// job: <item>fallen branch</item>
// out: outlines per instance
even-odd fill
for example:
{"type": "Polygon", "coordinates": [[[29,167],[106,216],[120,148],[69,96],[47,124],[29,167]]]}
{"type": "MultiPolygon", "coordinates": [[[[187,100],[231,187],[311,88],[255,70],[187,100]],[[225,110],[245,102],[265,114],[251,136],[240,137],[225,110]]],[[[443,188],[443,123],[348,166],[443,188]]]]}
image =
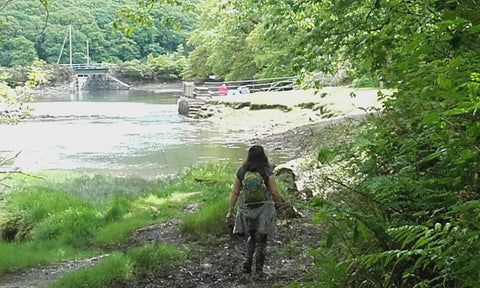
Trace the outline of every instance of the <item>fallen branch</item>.
{"type": "Polygon", "coordinates": [[[2,180],[3,182],[3,178],[1,181],[0,179],[0,185],[7,188],[11,188],[11,187],[3,183],[1,183],[2,180]]]}
{"type": "Polygon", "coordinates": [[[225,184],[225,181],[214,180],[210,179],[201,179],[195,178],[194,181],[198,183],[204,183],[208,185],[223,184],[225,184]]]}
{"type": "MultiPolygon", "coordinates": [[[[0,178],[0,184],[5,187],[10,188],[9,186],[3,183],[1,183],[2,182],[10,177],[11,174],[19,174],[39,179],[45,179],[45,177],[39,176],[21,171],[17,168],[18,169],[4,170],[0,170],[0,174],[5,174],[5,176],[1,178],[0,178]]],[[[0,167],[4,165],[8,162],[12,160],[17,158],[20,155],[21,151],[12,156],[13,157],[3,159],[0,163],[0,167]]]]}
{"type": "Polygon", "coordinates": [[[17,158],[20,155],[21,151],[17,153],[17,154],[10,158],[7,158],[3,160],[0,162],[0,166],[2,166],[9,161],[10,161],[17,158]]]}

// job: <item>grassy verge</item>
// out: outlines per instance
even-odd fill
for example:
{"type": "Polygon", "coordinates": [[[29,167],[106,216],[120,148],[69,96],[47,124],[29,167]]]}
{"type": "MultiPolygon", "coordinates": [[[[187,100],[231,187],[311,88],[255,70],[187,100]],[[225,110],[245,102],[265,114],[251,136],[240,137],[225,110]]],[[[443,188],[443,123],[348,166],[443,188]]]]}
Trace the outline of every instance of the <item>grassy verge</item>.
{"type": "Polygon", "coordinates": [[[141,227],[167,220],[181,212],[182,209],[192,200],[188,193],[179,193],[177,192],[165,197],[160,197],[152,194],[145,197],[141,197],[130,204],[131,208],[119,218],[109,222],[96,231],[94,238],[94,242],[101,245],[116,245],[125,242],[130,236],[131,232],[141,227]]]}
{"type": "Polygon", "coordinates": [[[168,245],[150,244],[145,246],[131,249],[124,253],[114,253],[98,265],[92,267],[84,270],[67,274],[56,283],[49,287],[60,287],[64,288],[75,287],[111,287],[119,283],[132,281],[140,277],[153,273],[160,273],[165,272],[184,262],[188,255],[187,251],[168,245]]]}
{"type": "Polygon", "coordinates": [[[204,241],[208,241],[212,239],[216,239],[219,235],[226,234],[228,226],[225,216],[227,214],[228,210],[229,201],[227,197],[224,198],[205,205],[197,212],[185,216],[182,221],[181,230],[183,233],[187,233],[199,240],[204,241]]]}
{"type": "MultiPolygon", "coordinates": [[[[118,179],[107,176],[100,176],[61,172],[45,172],[43,180],[17,176],[7,184],[12,187],[0,202],[0,246],[2,253],[0,260],[0,274],[62,259],[86,256],[107,247],[110,250],[127,241],[137,228],[154,223],[162,222],[181,213],[187,205],[194,202],[205,203],[216,203],[222,198],[227,198],[236,168],[229,164],[217,164],[212,163],[187,169],[174,181],[150,181],[135,179],[118,179]],[[133,191],[126,191],[132,187],[133,191]]],[[[205,217],[206,222],[214,216],[205,217]]],[[[219,219],[224,219],[223,210],[219,219]]]]}
{"type": "Polygon", "coordinates": [[[36,241],[30,241],[22,243],[16,243],[0,242],[0,249],[1,253],[0,262],[0,275],[7,271],[17,270],[22,268],[35,266],[43,263],[54,262],[62,259],[71,258],[81,258],[99,254],[101,252],[94,250],[81,250],[73,248],[70,246],[56,242],[36,241]]]}
{"type": "Polygon", "coordinates": [[[83,199],[96,206],[101,208],[106,206],[119,196],[129,199],[135,199],[140,196],[158,192],[179,179],[169,179],[149,180],[133,177],[116,177],[108,175],[63,171],[43,171],[35,175],[42,178],[27,177],[20,175],[13,175],[11,180],[4,181],[10,188],[6,191],[11,193],[16,191],[34,189],[40,187],[44,189],[59,191],[65,194],[78,198],[83,199]]]}

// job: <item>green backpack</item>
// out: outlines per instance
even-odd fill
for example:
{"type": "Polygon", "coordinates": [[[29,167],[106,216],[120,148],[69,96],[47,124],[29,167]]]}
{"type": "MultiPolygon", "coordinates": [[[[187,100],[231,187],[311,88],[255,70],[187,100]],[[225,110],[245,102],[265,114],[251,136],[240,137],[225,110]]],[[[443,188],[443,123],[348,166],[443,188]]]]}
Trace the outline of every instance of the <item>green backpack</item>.
{"type": "Polygon", "coordinates": [[[263,178],[260,173],[251,171],[247,171],[242,182],[243,189],[242,190],[244,204],[252,206],[261,206],[267,199],[267,189],[263,178]]]}

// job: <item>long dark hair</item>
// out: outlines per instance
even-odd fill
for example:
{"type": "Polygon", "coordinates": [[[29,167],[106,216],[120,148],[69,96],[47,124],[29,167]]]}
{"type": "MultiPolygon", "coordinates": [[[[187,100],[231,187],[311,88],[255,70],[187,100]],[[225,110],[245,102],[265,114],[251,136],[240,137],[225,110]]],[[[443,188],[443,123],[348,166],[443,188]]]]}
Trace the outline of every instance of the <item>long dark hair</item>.
{"type": "Polygon", "coordinates": [[[247,158],[245,162],[244,161],[243,166],[247,171],[251,171],[258,172],[265,178],[266,178],[265,171],[265,167],[269,166],[268,158],[265,154],[263,147],[259,145],[254,145],[249,149],[247,158]]]}

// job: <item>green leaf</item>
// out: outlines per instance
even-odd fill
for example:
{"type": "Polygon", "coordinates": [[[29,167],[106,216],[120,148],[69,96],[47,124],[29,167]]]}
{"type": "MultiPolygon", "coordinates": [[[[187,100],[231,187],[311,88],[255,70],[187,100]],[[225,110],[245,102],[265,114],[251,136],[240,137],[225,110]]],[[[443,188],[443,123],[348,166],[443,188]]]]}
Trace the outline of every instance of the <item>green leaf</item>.
{"type": "Polygon", "coordinates": [[[467,112],[464,108],[456,108],[448,110],[443,113],[444,116],[450,116],[463,114],[467,112]]]}
{"type": "Polygon", "coordinates": [[[425,162],[430,161],[440,157],[440,156],[444,154],[445,151],[444,150],[440,150],[435,152],[427,156],[422,160],[425,162]]]}
{"type": "Polygon", "coordinates": [[[468,159],[472,158],[473,154],[473,151],[470,149],[466,149],[464,150],[463,150],[461,154],[461,158],[464,160],[468,160],[468,159]]]}
{"type": "Polygon", "coordinates": [[[452,80],[446,78],[440,75],[437,79],[437,83],[443,88],[447,90],[450,90],[452,87],[452,80]]]}
{"type": "Polygon", "coordinates": [[[454,37],[450,34],[445,34],[441,36],[439,40],[442,41],[448,41],[452,39],[454,37]]]}
{"type": "Polygon", "coordinates": [[[473,34],[475,33],[479,33],[480,31],[480,25],[473,25],[468,31],[468,32],[473,34]]]}
{"type": "Polygon", "coordinates": [[[430,125],[437,122],[440,118],[440,116],[438,112],[435,112],[428,114],[424,116],[423,120],[426,125],[430,125]]]}
{"type": "MultiPolygon", "coordinates": [[[[331,248],[333,244],[333,240],[336,233],[336,229],[329,229],[327,236],[326,242],[325,246],[328,248],[331,248]]],[[[330,227],[333,228],[335,227],[330,227]]]]}

